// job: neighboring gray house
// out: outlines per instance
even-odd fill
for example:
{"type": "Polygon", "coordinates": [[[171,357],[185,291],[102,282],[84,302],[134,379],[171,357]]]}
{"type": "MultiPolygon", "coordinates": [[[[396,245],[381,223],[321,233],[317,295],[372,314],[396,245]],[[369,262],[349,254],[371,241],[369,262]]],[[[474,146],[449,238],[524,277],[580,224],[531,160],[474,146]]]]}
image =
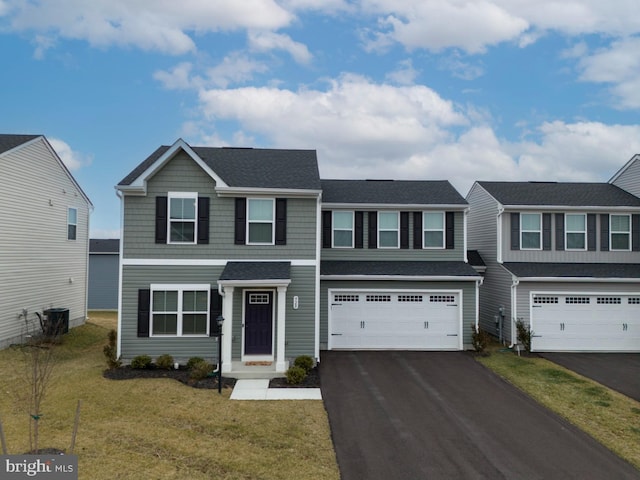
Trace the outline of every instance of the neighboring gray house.
{"type": "Polygon", "coordinates": [[[88,310],[117,310],[118,306],[119,255],[120,242],[119,239],[90,239],[89,258],[88,310]]]}
{"type": "Polygon", "coordinates": [[[89,214],[93,207],[90,201],[44,136],[36,135],[0,135],[0,349],[19,341],[25,333],[39,325],[35,312],[42,312],[51,308],[67,309],[71,327],[83,323],[86,317],[87,303],[89,214]]]}
{"type": "Polygon", "coordinates": [[[321,349],[435,349],[460,350],[470,343],[471,326],[477,324],[477,291],[481,278],[465,261],[467,202],[446,182],[342,181],[320,181],[315,151],[192,147],[180,139],[171,146],[162,146],[116,185],[123,202],[121,281],[118,354],[126,361],[141,353],[156,357],[167,352],[181,362],[195,355],[217,360],[216,319],[221,313],[224,318],[222,344],[223,372],[229,376],[283,374],[292,358],[305,354],[319,359],[321,349]]]}
{"type": "Polygon", "coordinates": [[[509,344],[516,343],[515,323],[519,318],[533,330],[532,351],[640,351],[640,199],[617,185],[626,185],[626,189],[637,193],[639,183],[631,177],[638,171],[637,158],[608,183],[506,182],[475,182],[467,196],[471,209],[468,220],[469,248],[478,250],[487,265],[480,297],[480,326],[509,344]]]}

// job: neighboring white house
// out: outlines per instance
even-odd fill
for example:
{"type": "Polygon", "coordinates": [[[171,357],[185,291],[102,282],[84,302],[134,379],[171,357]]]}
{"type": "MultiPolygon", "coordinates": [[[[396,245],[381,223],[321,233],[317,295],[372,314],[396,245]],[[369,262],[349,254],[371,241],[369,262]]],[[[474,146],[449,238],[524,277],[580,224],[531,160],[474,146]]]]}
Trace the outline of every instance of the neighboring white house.
{"type": "Polygon", "coordinates": [[[0,349],[19,341],[29,328],[40,325],[35,313],[53,309],[68,310],[69,326],[81,325],[86,318],[87,300],[89,232],[89,217],[93,205],[44,136],[38,135],[12,135],[0,134],[0,349]]]}

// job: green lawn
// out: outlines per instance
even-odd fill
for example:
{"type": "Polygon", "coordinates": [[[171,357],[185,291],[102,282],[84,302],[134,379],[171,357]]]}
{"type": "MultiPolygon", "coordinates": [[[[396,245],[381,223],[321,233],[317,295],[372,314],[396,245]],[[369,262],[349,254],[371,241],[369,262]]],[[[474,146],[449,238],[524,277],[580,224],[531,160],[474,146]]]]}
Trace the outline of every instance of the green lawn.
{"type": "Polygon", "coordinates": [[[547,360],[537,357],[519,357],[511,352],[494,345],[489,349],[490,355],[486,357],[477,357],[480,362],[545,406],[589,434],[608,448],[640,469],[640,403],[587,378],[581,376],[547,360]]]}
{"type": "MultiPolygon", "coordinates": [[[[326,414],[322,401],[229,401],[230,389],[219,395],[216,390],[197,390],[172,380],[158,379],[116,381],[103,379],[102,372],[107,366],[102,352],[109,329],[115,327],[115,315],[91,312],[88,324],[71,330],[59,347],[53,382],[45,399],[40,422],[40,447],[69,449],[77,400],[82,400],[81,420],[75,452],[79,457],[79,478],[92,480],[115,479],[338,479],[339,475],[326,414]]],[[[0,352],[0,413],[10,454],[23,453],[29,449],[28,417],[17,397],[24,377],[20,351],[8,349],[0,352]]]]}

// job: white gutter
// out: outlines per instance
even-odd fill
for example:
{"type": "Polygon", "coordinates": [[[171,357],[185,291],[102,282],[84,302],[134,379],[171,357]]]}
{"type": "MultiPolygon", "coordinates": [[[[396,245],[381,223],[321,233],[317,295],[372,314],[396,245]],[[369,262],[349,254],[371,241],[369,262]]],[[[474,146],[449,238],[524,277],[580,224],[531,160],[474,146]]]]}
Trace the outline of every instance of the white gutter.
{"type": "Polygon", "coordinates": [[[496,259],[497,263],[501,264],[503,263],[502,252],[503,247],[502,242],[503,213],[504,213],[505,208],[501,205],[498,206],[497,225],[497,239],[496,246],[497,250],[496,255],[496,259]]]}
{"type": "Polygon", "coordinates": [[[635,206],[584,206],[540,205],[504,205],[504,209],[516,211],[534,211],[538,212],[543,211],[547,212],[552,211],[571,211],[586,212],[603,211],[601,212],[619,211],[623,212],[628,211],[640,211],[640,207],[635,206]]]}
{"type": "Polygon", "coordinates": [[[478,282],[478,278],[474,276],[419,276],[397,275],[366,275],[322,275],[319,277],[323,280],[351,280],[356,281],[369,280],[373,280],[377,281],[381,280],[398,281],[474,281],[478,282]]]}
{"type": "Polygon", "coordinates": [[[316,222],[316,261],[315,284],[315,306],[314,310],[315,322],[315,331],[314,350],[316,361],[320,362],[320,300],[321,296],[320,279],[321,256],[322,242],[322,194],[321,192],[317,199],[316,222]]]}
{"type": "Polygon", "coordinates": [[[272,188],[238,187],[216,186],[215,190],[219,197],[254,195],[267,195],[272,196],[277,195],[289,197],[317,197],[321,195],[321,190],[300,189],[272,188]]]}
{"type": "Polygon", "coordinates": [[[608,283],[640,283],[640,278],[626,278],[614,277],[610,278],[588,277],[518,277],[519,281],[524,282],[541,282],[570,283],[574,282],[579,283],[597,283],[601,282],[608,283]]]}
{"type": "Polygon", "coordinates": [[[376,210],[380,209],[391,210],[409,210],[432,211],[453,210],[462,211],[469,208],[467,205],[455,204],[404,204],[382,203],[333,203],[325,202],[322,206],[327,209],[348,209],[352,210],[356,209],[367,210],[376,210]]]}

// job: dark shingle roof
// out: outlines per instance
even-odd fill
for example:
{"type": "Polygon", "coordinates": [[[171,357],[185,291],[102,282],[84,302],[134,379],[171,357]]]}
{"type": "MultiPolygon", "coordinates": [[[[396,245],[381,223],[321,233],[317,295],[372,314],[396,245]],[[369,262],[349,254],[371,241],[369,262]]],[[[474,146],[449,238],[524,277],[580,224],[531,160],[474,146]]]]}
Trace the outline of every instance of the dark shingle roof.
{"type": "Polygon", "coordinates": [[[621,206],[640,207],[640,199],[616,186],[608,183],[582,183],[560,182],[487,182],[483,181],[477,183],[480,185],[503,205],[560,206],[592,206],[596,207],[621,206]]]}
{"type": "MultiPolygon", "coordinates": [[[[314,150],[255,149],[251,148],[232,148],[192,147],[193,151],[229,186],[236,187],[297,189],[320,190],[320,184],[316,153],[314,150]]],[[[123,186],[129,185],[169,149],[169,146],[161,146],[139,165],[118,184],[123,186]]]]}
{"type": "Polygon", "coordinates": [[[109,253],[119,253],[120,239],[90,239],[90,253],[102,253],[100,254],[109,253]]]}
{"type": "Polygon", "coordinates": [[[41,135],[27,135],[5,134],[0,134],[0,154],[12,149],[29,141],[40,136],[41,135]]]}
{"type": "Polygon", "coordinates": [[[286,280],[291,278],[290,273],[290,262],[228,262],[225,267],[220,277],[221,281],[230,280],[286,280]]]}
{"type": "Polygon", "coordinates": [[[466,201],[448,181],[422,181],[400,180],[322,180],[323,203],[385,204],[430,205],[467,205],[466,201]]]}
{"type": "Polygon", "coordinates": [[[321,261],[321,265],[320,272],[321,276],[398,276],[458,276],[479,277],[478,273],[469,265],[463,262],[449,261],[436,261],[432,262],[422,261],[321,261]]]}
{"type": "Polygon", "coordinates": [[[502,265],[515,276],[523,278],[550,278],[554,277],[565,278],[626,278],[633,279],[640,278],[640,264],[606,263],[531,263],[507,262],[502,265]]]}

